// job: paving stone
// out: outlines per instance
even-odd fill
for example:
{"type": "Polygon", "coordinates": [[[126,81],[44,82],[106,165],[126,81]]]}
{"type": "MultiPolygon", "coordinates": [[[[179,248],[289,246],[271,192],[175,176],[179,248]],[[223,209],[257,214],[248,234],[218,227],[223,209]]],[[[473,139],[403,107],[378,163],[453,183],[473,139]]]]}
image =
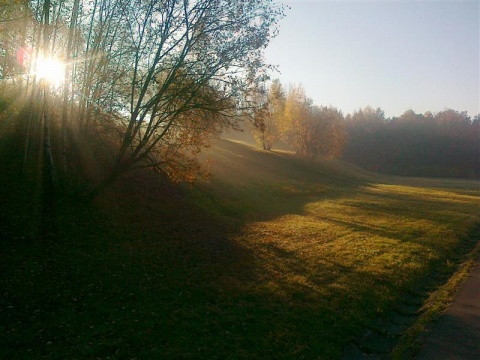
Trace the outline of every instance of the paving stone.
{"type": "Polygon", "coordinates": [[[388,320],[381,320],[383,321],[378,321],[373,323],[371,327],[373,329],[376,331],[392,337],[399,336],[401,335],[408,329],[409,325],[405,324],[399,324],[392,322],[388,320]]]}
{"type": "Polygon", "coordinates": [[[345,347],[343,354],[343,359],[348,360],[358,360],[369,359],[369,357],[363,353],[363,352],[356,344],[352,343],[351,343],[345,347]]]}
{"type": "Polygon", "coordinates": [[[396,324],[403,325],[409,325],[413,324],[416,320],[418,316],[412,315],[407,315],[399,313],[395,311],[392,311],[387,318],[392,322],[396,324]]]}
{"type": "Polygon", "coordinates": [[[362,339],[360,343],[358,344],[363,351],[367,354],[375,355],[386,354],[390,353],[397,342],[396,338],[381,334],[375,331],[368,331],[366,335],[362,339]]]}
{"type": "Polygon", "coordinates": [[[346,360],[385,360],[389,359],[388,355],[369,355],[364,353],[356,344],[352,343],[350,343],[344,350],[343,355],[343,359],[346,360]]]}
{"type": "Polygon", "coordinates": [[[395,311],[396,311],[401,314],[406,315],[414,315],[418,316],[418,315],[420,312],[420,308],[417,306],[415,306],[409,305],[405,303],[402,303],[395,306],[395,311]]]}

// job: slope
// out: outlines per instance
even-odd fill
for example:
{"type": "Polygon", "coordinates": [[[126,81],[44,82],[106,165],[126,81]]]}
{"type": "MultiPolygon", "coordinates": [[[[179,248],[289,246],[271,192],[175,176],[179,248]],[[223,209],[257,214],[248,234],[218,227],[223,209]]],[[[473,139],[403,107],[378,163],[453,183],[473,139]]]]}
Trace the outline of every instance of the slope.
{"type": "Polygon", "coordinates": [[[132,173],[119,182],[93,204],[80,204],[75,198],[65,197],[56,202],[56,215],[46,236],[39,236],[35,228],[38,212],[31,210],[30,186],[18,182],[13,171],[0,175],[0,225],[1,243],[0,354],[2,358],[170,358],[223,359],[340,358],[345,348],[376,320],[385,318],[402,304],[407,295],[420,289],[424,293],[420,302],[455,270],[475,244],[480,202],[478,183],[461,181],[452,183],[394,179],[362,171],[341,162],[322,160],[312,162],[300,159],[287,152],[263,152],[246,145],[220,139],[204,156],[211,159],[211,180],[191,189],[169,185],[147,172],[132,173]]]}

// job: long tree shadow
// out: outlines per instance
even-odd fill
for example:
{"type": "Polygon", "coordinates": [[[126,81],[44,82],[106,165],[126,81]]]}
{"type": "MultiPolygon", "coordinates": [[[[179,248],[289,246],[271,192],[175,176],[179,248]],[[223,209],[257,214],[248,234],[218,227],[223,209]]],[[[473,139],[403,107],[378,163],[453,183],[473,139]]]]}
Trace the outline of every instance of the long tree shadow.
{"type": "MultiPolygon", "coordinates": [[[[34,247],[12,235],[23,231],[16,226],[10,228],[8,238],[3,241],[3,252],[2,307],[11,312],[0,311],[1,324],[5,324],[2,351],[6,359],[18,354],[18,348],[34,350],[35,355],[69,358],[105,358],[112,355],[121,358],[338,358],[344,345],[371,320],[387,310],[416,278],[405,280],[396,270],[365,266],[381,254],[373,252],[357,259],[346,252],[360,253],[359,245],[368,243],[367,239],[355,242],[347,234],[360,233],[398,241],[415,241],[414,237],[374,224],[362,223],[353,217],[349,220],[329,214],[327,210],[315,218],[306,207],[313,203],[346,203],[371,185],[373,179],[326,163],[317,167],[290,154],[263,152],[223,140],[213,149],[212,182],[190,190],[168,184],[146,172],[133,173],[125,177],[92,204],[81,204],[67,198],[57,202],[56,241],[40,243],[34,247]],[[295,226],[297,219],[311,216],[312,225],[322,221],[333,225],[323,231],[316,228],[306,235],[295,226]]],[[[5,221],[14,219],[16,210],[4,209],[4,204],[16,203],[16,193],[4,191],[7,202],[1,204],[5,221]]],[[[398,200],[395,195],[388,206],[367,209],[355,203],[346,204],[357,211],[389,212],[398,200]]],[[[23,196],[22,209],[28,208],[28,196],[23,196]]],[[[2,182],[7,188],[11,179],[2,176],[2,182]]]]}

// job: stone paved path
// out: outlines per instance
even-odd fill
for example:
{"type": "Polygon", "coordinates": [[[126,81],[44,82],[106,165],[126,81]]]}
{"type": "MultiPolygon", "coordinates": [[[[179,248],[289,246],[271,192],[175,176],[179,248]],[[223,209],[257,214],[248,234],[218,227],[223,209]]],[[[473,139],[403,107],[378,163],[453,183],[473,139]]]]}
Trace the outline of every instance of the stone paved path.
{"type": "Polygon", "coordinates": [[[426,336],[425,342],[422,348],[414,359],[421,360],[448,360],[460,359],[471,360],[480,360],[480,258],[476,265],[467,279],[460,288],[449,307],[434,326],[430,334],[426,336]]]}

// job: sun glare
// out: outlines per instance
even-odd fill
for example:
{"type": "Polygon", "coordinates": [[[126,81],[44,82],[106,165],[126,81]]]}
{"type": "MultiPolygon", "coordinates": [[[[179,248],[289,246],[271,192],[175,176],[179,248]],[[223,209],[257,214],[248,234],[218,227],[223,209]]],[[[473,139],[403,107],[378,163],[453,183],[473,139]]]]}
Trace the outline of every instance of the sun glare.
{"type": "Polygon", "coordinates": [[[54,58],[50,57],[39,56],[36,62],[35,71],[38,78],[47,81],[51,85],[57,86],[61,84],[64,78],[65,66],[62,62],[54,58]]]}

